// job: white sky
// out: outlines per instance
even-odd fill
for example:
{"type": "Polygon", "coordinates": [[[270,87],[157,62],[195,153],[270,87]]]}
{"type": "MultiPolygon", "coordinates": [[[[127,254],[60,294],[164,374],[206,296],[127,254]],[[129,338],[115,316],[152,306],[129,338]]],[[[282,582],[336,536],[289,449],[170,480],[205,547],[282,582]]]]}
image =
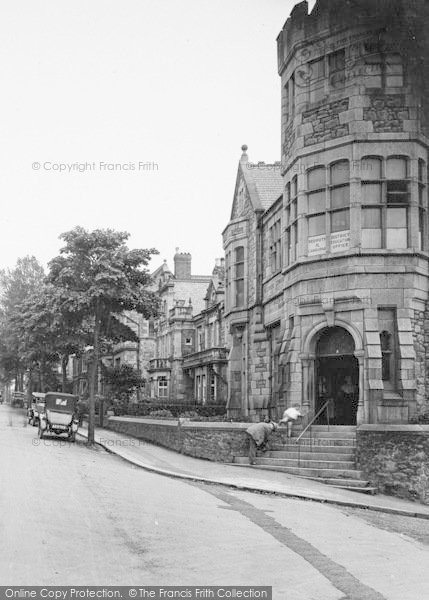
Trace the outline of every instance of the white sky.
{"type": "Polygon", "coordinates": [[[221,232],[228,222],[241,145],[246,142],[250,160],[270,162],[280,159],[280,80],[277,74],[276,39],[295,2],[284,0],[47,0],[0,0],[0,66],[2,71],[0,170],[1,210],[0,268],[13,266],[18,258],[32,253],[44,264],[60,252],[59,234],[79,224],[88,229],[112,228],[131,232],[129,247],[156,247],[161,254],[153,259],[151,269],[157,268],[165,257],[171,269],[176,246],[193,254],[193,274],[210,274],[216,257],[223,256],[221,232]],[[84,172],[53,172],[51,163],[95,163],[95,167],[84,172]],[[99,162],[135,164],[135,171],[102,171],[99,162]],[[158,171],[139,170],[138,162],[158,164],[158,171]],[[40,163],[40,170],[31,169],[34,162],[40,163]]]}

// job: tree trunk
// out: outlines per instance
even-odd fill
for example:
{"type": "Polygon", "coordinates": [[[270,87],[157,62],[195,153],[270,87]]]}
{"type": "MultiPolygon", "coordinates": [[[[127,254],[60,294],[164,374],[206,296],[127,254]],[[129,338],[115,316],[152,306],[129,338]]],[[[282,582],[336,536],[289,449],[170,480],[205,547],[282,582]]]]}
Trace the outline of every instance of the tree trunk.
{"type": "Polygon", "coordinates": [[[40,391],[43,393],[45,393],[45,363],[46,362],[42,361],[39,363],[40,391]]]}
{"type": "Polygon", "coordinates": [[[27,390],[26,394],[27,408],[31,408],[31,403],[33,388],[33,369],[31,366],[29,369],[28,377],[27,390]]]}
{"type": "Polygon", "coordinates": [[[67,374],[68,354],[67,356],[66,354],[62,356],[62,391],[63,393],[67,393],[67,374]]]}
{"type": "Polygon", "coordinates": [[[97,309],[96,313],[94,331],[93,358],[91,368],[89,396],[88,425],[88,445],[94,445],[95,414],[95,397],[98,373],[99,353],[100,322],[100,317],[97,309]]]}

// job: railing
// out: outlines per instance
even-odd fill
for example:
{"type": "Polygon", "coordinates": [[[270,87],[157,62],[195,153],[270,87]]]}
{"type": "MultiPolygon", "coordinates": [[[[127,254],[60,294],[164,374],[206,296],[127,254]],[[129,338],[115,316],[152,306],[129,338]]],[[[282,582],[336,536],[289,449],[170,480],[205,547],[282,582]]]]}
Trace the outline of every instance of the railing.
{"type": "Polygon", "coordinates": [[[202,349],[199,351],[188,354],[183,357],[183,364],[184,368],[189,368],[197,366],[221,362],[226,362],[228,355],[228,350],[223,347],[209,347],[211,348],[202,349]]]}
{"type": "Polygon", "coordinates": [[[312,447],[312,440],[311,429],[313,425],[322,413],[326,410],[326,416],[328,428],[329,431],[329,412],[328,408],[330,403],[332,402],[332,399],[328,399],[317,412],[303,430],[297,438],[294,444],[298,445],[298,468],[300,465],[301,455],[301,439],[308,430],[310,431],[310,442],[309,446],[312,447]]]}
{"type": "Polygon", "coordinates": [[[156,359],[151,359],[149,362],[149,367],[148,371],[159,370],[171,370],[171,363],[170,359],[166,358],[154,358],[156,359]]]}

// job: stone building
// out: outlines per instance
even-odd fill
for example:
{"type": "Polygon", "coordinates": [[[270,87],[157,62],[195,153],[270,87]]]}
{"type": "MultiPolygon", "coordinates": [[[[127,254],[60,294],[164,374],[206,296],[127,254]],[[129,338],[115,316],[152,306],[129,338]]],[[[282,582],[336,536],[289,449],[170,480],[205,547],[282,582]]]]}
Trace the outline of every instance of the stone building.
{"type": "Polygon", "coordinates": [[[318,0],[310,15],[306,1],[296,5],[278,37],[278,66],[282,88],[281,161],[279,165],[250,164],[243,146],[230,222],[224,231],[226,274],[225,312],[231,348],[229,376],[229,413],[278,416],[287,405],[299,404],[311,417],[330,399],[330,417],[336,424],[375,423],[401,423],[428,409],[429,327],[428,298],[428,131],[427,84],[422,74],[427,64],[424,27],[426,8],[424,0],[318,0]]]}
{"type": "Polygon", "coordinates": [[[149,362],[150,386],[150,396],[179,403],[189,401],[194,395],[194,382],[188,371],[183,370],[183,363],[184,357],[197,351],[198,347],[195,337],[194,315],[199,313],[206,308],[205,299],[207,289],[212,279],[211,275],[205,276],[192,275],[191,270],[192,256],[188,253],[179,253],[178,248],[174,257],[174,274],[166,266],[158,283],[158,292],[161,303],[161,316],[154,321],[155,351],[154,358],[149,362]]]}
{"type": "Polygon", "coordinates": [[[228,351],[225,346],[224,309],[224,260],[217,260],[205,298],[205,308],[193,318],[194,334],[194,351],[186,355],[183,360],[183,369],[193,382],[193,391],[192,400],[199,404],[225,404],[227,395],[227,365],[228,351]]]}

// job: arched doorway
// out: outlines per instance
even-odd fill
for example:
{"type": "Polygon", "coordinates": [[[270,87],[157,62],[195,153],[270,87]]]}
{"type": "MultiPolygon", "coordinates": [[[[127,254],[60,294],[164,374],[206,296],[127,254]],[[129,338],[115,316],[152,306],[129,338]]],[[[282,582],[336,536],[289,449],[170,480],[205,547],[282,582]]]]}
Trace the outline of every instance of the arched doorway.
{"type": "Polygon", "coordinates": [[[319,410],[325,401],[330,399],[329,414],[325,411],[318,420],[319,424],[331,423],[337,425],[356,425],[356,421],[359,397],[359,364],[355,354],[355,343],[350,333],[340,326],[326,327],[321,333],[316,344],[315,377],[315,413],[319,410]]]}

